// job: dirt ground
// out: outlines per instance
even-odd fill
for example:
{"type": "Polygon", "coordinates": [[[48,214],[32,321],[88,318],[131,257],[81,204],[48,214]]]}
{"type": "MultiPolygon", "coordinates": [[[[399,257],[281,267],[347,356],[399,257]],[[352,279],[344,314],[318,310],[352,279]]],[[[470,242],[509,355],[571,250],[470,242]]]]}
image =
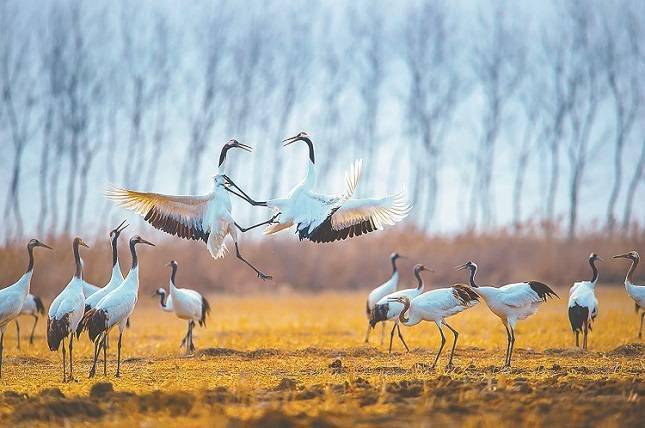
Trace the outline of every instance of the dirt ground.
{"type": "Polygon", "coordinates": [[[101,371],[94,380],[87,379],[91,350],[85,334],[75,348],[75,382],[61,383],[61,355],[47,351],[44,335],[45,322],[40,320],[35,343],[30,347],[25,336],[33,321],[27,317],[20,319],[23,333],[22,350],[17,351],[13,326],[5,337],[5,358],[0,386],[0,423],[9,426],[42,426],[70,424],[74,426],[202,426],[207,423],[219,426],[388,426],[406,424],[413,426],[493,426],[522,424],[532,426],[641,426],[645,416],[644,400],[645,345],[637,339],[638,318],[623,288],[599,285],[600,315],[591,335],[588,353],[575,349],[566,314],[567,290],[560,290],[561,299],[544,303],[537,315],[518,325],[514,368],[501,370],[506,334],[501,322],[482,304],[453,318],[451,323],[460,333],[453,369],[445,368],[451,337],[435,371],[430,368],[440,340],[435,324],[425,323],[402,330],[411,352],[407,354],[395,337],[393,354],[387,352],[390,324],[384,346],[380,346],[381,326],[371,332],[370,344],[363,344],[367,324],[364,313],[365,293],[304,295],[284,293],[248,296],[210,296],[213,310],[206,329],[195,329],[196,353],[188,357],[178,348],[186,323],[160,311],[151,297],[141,295],[130,329],[124,334],[122,378],[114,378],[116,337],[112,337],[107,377],[101,371]]]}

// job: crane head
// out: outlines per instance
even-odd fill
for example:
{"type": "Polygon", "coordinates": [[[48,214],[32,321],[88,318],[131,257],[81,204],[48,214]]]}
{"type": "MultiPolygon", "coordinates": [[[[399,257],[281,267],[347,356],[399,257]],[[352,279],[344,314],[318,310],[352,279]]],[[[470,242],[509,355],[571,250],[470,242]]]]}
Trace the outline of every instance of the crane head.
{"type": "Polygon", "coordinates": [[[125,219],[122,223],[110,232],[110,240],[117,239],[122,231],[130,225],[126,223],[125,225],[126,221],[125,219]]]}
{"type": "Polygon", "coordinates": [[[90,247],[79,237],[76,237],[73,242],[73,246],[78,247],[78,246],[82,246],[88,248],[90,247]]]}
{"type": "Polygon", "coordinates": [[[463,269],[475,270],[477,269],[477,265],[473,262],[472,261],[468,261],[462,265],[457,266],[456,269],[457,270],[465,270],[463,269]]]}
{"type": "Polygon", "coordinates": [[[434,270],[429,268],[428,268],[422,264],[418,264],[414,266],[414,272],[417,273],[421,272],[422,271],[434,272],[434,270]]]}
{"type": "Polygon", "coordinates": [[[603,259],[599,256],[596,253],[592,252],[589,257],[589,261],[603,261],[603,259]]]}
{"type": "Polygon", "coordinates": [[[401,255],[397,252],[393,252],[390,257],[393,261],[394,260],[401,258],[406,258],[406,257],[401,255]]]}
{"type": "Polygon", "coordinates": [[[176,261],[174,260],[172,260],[165,265],[169,267],[177,268],[178,265],[176,261]]]}
{"type": "Polygon", "coordinates": [[[28,243],[28,248],[43,247],[48,249],[52,249],[53,248],[43,243],[37,239],[31,239],[28,243]]]}
{"type": "Polygon", "coordinates": [[[287,138],[282,141],[284,143],[283,146],[287,146],[294,143],[298,141],[311,141],[309,136],[305,131],[301,131],[301,132],[294,136],[287,138]]]}
{"type": "Polygon", "coordinates": [[[253,148],[250,146],[241,143],[235,139],[231,139],[226,143],[224,145],[221,151],[218,165],[221,167],[224,162],[226,158],[227,151],[232,148],[237,148],[241,149],[245,151],[252,152],[253,148]]]}
{"type": "Polygon", "coordinates": [[[160,296],[164,296],[166,294],[164,289],[163,288],[159,288],[153,292],[152,297],[160,296]]]}
{"type": "Polygon", "coordinates": [[[638,261],[639,260],[639,256],[638,252],[634,251],[631,251],[626,253],[613,256],[613,258],[626,258],[634,261],[638,261]]]}
{"type": "Polygon", "coordinates": [[[144,239],[140,236],[139,235],[135,235],[130,239],[130,243],[131,245],[138,244],[144,244],[152,246],[154,246],[156,245],[144,239]]]}

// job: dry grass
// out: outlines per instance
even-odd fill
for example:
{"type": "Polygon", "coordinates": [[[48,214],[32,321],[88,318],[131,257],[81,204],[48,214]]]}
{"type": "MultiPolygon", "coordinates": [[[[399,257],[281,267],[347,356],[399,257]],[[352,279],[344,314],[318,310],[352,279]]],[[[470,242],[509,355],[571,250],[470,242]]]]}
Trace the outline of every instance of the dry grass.
{"type": "MultiPolygon", "coordinates": [[[[85,335],[76,348],[76,383],[61,384],[60,354],[49,353],[44,342],[44,322],[40,323],[36,344],[16,352],[13,328],[5,338],[5,358],[0,399],[0,419],[9,424],[21,422],[25,425],[71,422],[78,424],[114,426],[162,424],[167,425],[200,426],[206,424],[303,426],[392,425],[396,419],[416,426],[435,425],[496,426],[500,424],[559,425],[639,426],[645,416],[643,375],[645,350],[636,337],[638,322],[632,304],[622,288],[599,285],[600,315],[590,339],[591,351],[584,353],[574,349],[566,315],[566,290],[559,290],[563,299],[546,302],[536,316],[518,325],[514,368],[500,372],[505,342],[504,328],[483,304],[453,318],[451,324],[461,333],[454,370],[445,370],[445,358],[435,371],[428,369],[440,339],[435,326],[428,323],[402,331],[413,352],[407,354],[396,341],[394,354],[388,356],[386,346],[378,346],[380,329],[372,332],[371,345],[362,344],[366,326],[363,293],[324,293],[316,295],[285,293],[243,296],[211,295],[213,313],[207,329],[196,329],[197,353],[188,358],[177,348],[186,324],[155,308],[153,299],[143,293],[124,339],[122,379],[114,379],[114,364],[110,361],[108,377],[88,381],[90,346],[85,335]],[[111,392],[93,384],[109,381],[116,392],[111,392]]],[[[116,342],[113,337],[110,358],[114,357],[116,342]]],[[[22,322],[24,332],[31,321],[25,317],[22,322]]]]}

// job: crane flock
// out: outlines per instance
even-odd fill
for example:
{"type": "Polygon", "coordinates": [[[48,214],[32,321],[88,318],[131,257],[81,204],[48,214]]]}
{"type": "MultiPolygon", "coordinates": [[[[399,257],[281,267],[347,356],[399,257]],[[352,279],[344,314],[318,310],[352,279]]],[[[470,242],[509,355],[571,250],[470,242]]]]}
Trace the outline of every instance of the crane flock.
{"type": "MultiPolygon", "coordinates": [[[[241,255],[237,234],[265,225],[265,234],[271,235],[294,226],[299,239],[319,243],[328,243],[367,234],[402,221],[412,208],[402,193],[373,198],[354,198],[362,170],[362,160],[355,161],[345,176],[345,189],[339,194],[325,194],[317,192],[314,142],[306,132],[301,132],[283,141],[285,147],[301,141],[308,147],[305,178],[285,197],[258,201],[252,198],[227,175],[224,167],[228,151],[235,148],[251,153],[252,148],[233,139],[225,144],[220,153],[217,173],[212,179],[213,190],[205,195],[170,195],[113,187],[107,189],[106,196],[117,204],[140,215],[153,227],[180,238],[204,242],[213,259],[220,259],[228,252],[224,239],[229,235],[233,241],[237,258],[245,264],[262,280],[273,279],[241,255]],[[273,213],[269,219],[246,228],[239,225],[233,217],[230,193],[253,206],[269,208],[273,213]]],[[[370,331],[380,322],[383,326],[381,341],[382,345],[386,321],[393,321],[388,349],[391,354],[395,329],[404,348],[409,351],[400,327],[413,327],[424,321],[434,322],[439,331],[441,342],[432,365],[435,369],[446,342],[443,326],[453,333],[453,341],[447,365],[452,366],[459,333],[445,320],[482,302],[501,320],[508,335],[503,367],[511,367],[517,322],[535,314],[539,306],[557,295],[548,285],[538,281],[519,282],[496,287],[476,283],[477,264],[470,260],[456,268],[468,271],[467,283],[426,290],[422,272],[432,270],[419,263],[412,268],[418,284],[415,288],[399,289],[400,277],[397,260],[404,257],[395,252],[390,257],[392,276],[368,294],[366,306],[368,325],[365,342],[369,340],[370,331]]],[[[128,226],[125,221],[109,232],[112,254],[110,280],[102,287],[93,286],[83,278],[84,263],[79,248],[89,246],[78,236],[72,242],[75,270],[71,279],[49,306],[47,324],[47,343],[51,351],[62,350],[63,382],[73,381],[73,343],[85,330],[94,347],[89,377],[95,377],[99,355],[103,350],[103,375],[107,374],[108,335],[116,326],[119,332],[115,376],[120,377],[122,338],[139,297],[139,270],[138,245],[155,245],[136,234],[130,238],[131,267],[126,277],[122,275],[118,255],[118,238],[128,226]]],[[[29,292],[34,266],[34,248],[52,248],[34,238],[27,245],[29,260],[27,270],[15,283],[0,290],[0,378],[2,374],[4,336],[9,324],[15,320],[18,333],[18,349],[20,332],[17,317],[30,314],[35,319],[30,338],[32,344],[39,313],[44,314],[43,301],[29,292]]],[[[161,310],[174,313],[177,318],[187,321],[187,331],[180,344],[189,355],[194,351],[193,330],[196,324],[205,327],[211,307],[203,295],[194,290],[176,287],[178,263],[173,260],[167,264],[171,269],[168,292],[159,287],[153,295],[158,297],[161,310]]],[[[569,292],[568,314],[578,347],[579,335],[583,332],[583,349],[587,349],[589,332],[598,314],[598,301],[594,292],[599,276],[595,262],[602,260],[593,252],[589,258],[592,280],[575,282],[569,292]]],[[[636,250],[614,256],[632,261],[624,281],[627,294],[634,300],[636,311],[640,316],[639,337],[641,339],[645,310],[645,285],[635,285],[633,275],[640,258],[636,250]]]]}

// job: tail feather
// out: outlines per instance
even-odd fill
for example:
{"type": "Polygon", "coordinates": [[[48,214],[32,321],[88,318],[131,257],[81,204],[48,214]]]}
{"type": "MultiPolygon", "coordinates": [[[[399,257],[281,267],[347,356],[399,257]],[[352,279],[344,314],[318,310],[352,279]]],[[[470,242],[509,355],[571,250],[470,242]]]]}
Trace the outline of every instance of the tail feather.
{"type": "Polygon", "coordinates": [[[201,318],[199,321],[199,325],[205,327],[206,325],[206,318],[207,316],[210,312],[210,306],[207,300],[202,296],[202,313],[201,318]]]}
{"type": "Polygon", "coordinates": [[[640,307],[638,303],[636,301],[635,304],[635,311],[638,315],[640,308],[640,307]]]}
{"type": "Polygon", "coordinates": [[[34,295],[34,300],[36,307],[36,312],[40,314],[40,315],[44,315],[45,313],[45,308],[42,301],[40,297],[34,295]]]}
{"type": "Polygon", "coordinates": [[[370,324],[372,328],[379,322],[387,320],[387,316],[389,308],[389,303],[385,303],[383,304],[377,304],[372,311],[370,317],[370,324]]]}
{"type": "Polygon", "coordinates": [[[90,309],[84,316],[81,322],[83,330],[87,330],[90,339],[93,343],[99,335],[103,332],[107,330],[108,324],[107,314],[104,310],[100,309],[90,309]]]}
{"type": "Polygon", "coordinates": [[[65,314],[61,319],[54,319],[48,318],[47,329],[47,341],[50,351],[58,351],[61,341],[68,335],[69,331],[69,314],[65,314]]]}
{"type": "Polygon", "coordinates": [[[581,306],[577,303],[575,303],[574,306],[570,306],[568,310],[568,314],[570,322],[573,332],[580,332],[583,328],[584,322],[588,320],[589,314],[589,308],[581,306]]]}
{"type": "Polygon", "coordinates": [[[452,286],[454,296],[458,299],[463,306],[469,307],[479,302],[480,296],[470,287],[466,285],[462,284],[456,284],[452,286]]]}
{"type": "Polygon", "coordinates": [[[560,297],[547,285],[543,283],[536,281],[529,281],[528,283],[533,291],[535,291],[542,300],[546,302],[547,297],[552,297],[554,296],[558,298],[560,297]]]}

